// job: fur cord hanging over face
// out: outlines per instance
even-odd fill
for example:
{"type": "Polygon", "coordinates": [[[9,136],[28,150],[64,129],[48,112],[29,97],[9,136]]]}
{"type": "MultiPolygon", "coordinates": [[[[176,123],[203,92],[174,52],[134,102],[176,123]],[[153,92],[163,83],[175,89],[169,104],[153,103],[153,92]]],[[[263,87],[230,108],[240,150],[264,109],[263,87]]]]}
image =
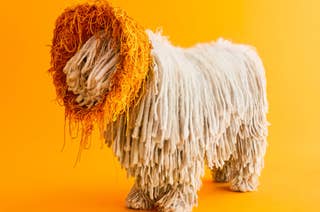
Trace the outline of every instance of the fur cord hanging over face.
{"type": "Polygon", "coordinates": [[[57,21],[52,51],[52,72],[58,95],[64,102],[67,117],[84,124],[85,134],[90,133],[93,122],[98,120],[106,142],[110,146],[129,176],[135,177],[135,183],[127,198],[127,206],[136,209],[149,209],[156,208],[160,211],[190,211],[197,203],[197,192],[201,185],[205,161],[212,170],[215,180],[219,182],[230,182],[232,191],[254,191],[258,185],[258,179],[264,164],[264,159],[267,143],[267,123],[266,114],[268,109],[264,68],[260,59],[252,47],[232,43],[221,39],[216,42],[201,44],[186,49],[173,46],[163,35],[147,30],[145,31],[118,9],[116,10],[107,5],[89,5],[85,4],[65,11],[57,21]]]}

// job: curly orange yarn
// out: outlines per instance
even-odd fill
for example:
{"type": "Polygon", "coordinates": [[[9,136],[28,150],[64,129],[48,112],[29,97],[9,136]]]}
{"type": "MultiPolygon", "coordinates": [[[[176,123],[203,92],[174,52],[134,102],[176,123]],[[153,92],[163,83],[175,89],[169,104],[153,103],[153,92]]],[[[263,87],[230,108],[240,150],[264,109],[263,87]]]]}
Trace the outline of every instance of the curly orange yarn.
{"type": "Polygon", "coordinates": [[[88,137],[92,132],[95,123],[99,124],[100,130],[103,130],[106,124],[116,120],[119,115],[127,111],[139,97],[139,93],[146,78],[152,62],[150,53],[151,49],[151,45],[145,32],[144,28],[139,25],[122,10],[119,8],[113,8],[109,4],[105,3],[87,4],[82,4],[65,10],[56,21],[52,43],[51,52],[51,67],[49,71],[52,75],[56,90],[58,103],[64,104],[66,120],[69,120],[69,124],[72,123],[80,124],[82,132],[81,141],[81,147],[85,147],[87,144],[88,137]],[[120,44],[120,60],[115,73],[111,81],[111,88],[105,95],[102,102],[90,108],[79,106],[76,101],[76,96],[73,92],[69,91],[66,82],[66,76],[63,71],[63,69],[67,62],[81,47],[89,38],[103,30],[110,34],[115,44],[120,44]]]}

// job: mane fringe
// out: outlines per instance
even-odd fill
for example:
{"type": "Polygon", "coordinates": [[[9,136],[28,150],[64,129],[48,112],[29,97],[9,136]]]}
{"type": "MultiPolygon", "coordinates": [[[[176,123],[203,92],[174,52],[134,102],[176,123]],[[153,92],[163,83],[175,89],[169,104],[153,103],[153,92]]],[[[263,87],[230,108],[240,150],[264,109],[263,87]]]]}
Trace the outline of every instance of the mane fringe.
{"type": "Polygon", "coordinates": [[[119,8],[114,8],[106,2],[102,1],[91,4],[87,3],[68,8],[56,20],[51,49],[51,66],[48,71],[52,75],[54,84],[56,89],[57,100],[59,104],[64,106],[65,110],[65,122],[69,120],[69,132],[72,137],[76,131],[76,136],[81,136],[79,155],[81,150],[89,146],[88,142],[96,123],[102,136],[104,132],[105,125],[116,120],[120,115],[124,113],[139,100],[139,93],[151,67],[152,61],[150,53],[151,49],[151,45],[143,27],[139,25],[122,10],[119,8]],[[103,94],[102,100],[92,107],[88,108],[84,106],[80,106],[76,101],[77,95],[70,91],[66,82],[66,74],[62,71],[68,61],[82,46],[90,37],[97,36],[102,31],[107,32],[112,39],[114,45],[118,44],[120,48],[119,56],[120,60],[117,65],[115,73],[112,77],[109,91],[103,94]],[[71,126],[79,126],[81,130],[73,127],[71,126]]]}

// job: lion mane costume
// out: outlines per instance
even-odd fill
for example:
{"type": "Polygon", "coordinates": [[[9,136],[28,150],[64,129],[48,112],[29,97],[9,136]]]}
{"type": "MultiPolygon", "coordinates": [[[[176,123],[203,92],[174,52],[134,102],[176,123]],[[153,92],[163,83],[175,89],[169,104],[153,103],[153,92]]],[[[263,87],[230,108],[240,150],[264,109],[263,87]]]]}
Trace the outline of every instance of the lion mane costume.
{"type": "MultiPolygon", "coordinates": [[[[189,48],[174,47],[161,33],[146,30],[132,19],[121,8],[114,8],[105,2],[91,4],[85,3],[66,9],[56,21],[51,49],[51,67],[49,71],[52,75],[58,102],[64,106],[66,120],[72,126],[80,126],[81,137],[80,151],[89,145],[89,136],[97,125],[106,144],[110,146],[128,175],[135,178],[135,182],[126,200],[127,207],[137,209],[149,209],[156,208],[160,211],[190,211],[197,203],[197,192],[200,188],[205,164],[212,170],[215,180],[221,182],[230,182],[231,190],[244,192],[255,190],[258,184],[258,178],[263,167],[266,148],[267,122],[266,115],[268,108],[266,94],[266,83],[263,65],[254,49],[250,46],[235,44],[221,39],[215,42],[199,44],[189,48]]],[[[72,127],[71,131],[78,130],[72,127]]]]}

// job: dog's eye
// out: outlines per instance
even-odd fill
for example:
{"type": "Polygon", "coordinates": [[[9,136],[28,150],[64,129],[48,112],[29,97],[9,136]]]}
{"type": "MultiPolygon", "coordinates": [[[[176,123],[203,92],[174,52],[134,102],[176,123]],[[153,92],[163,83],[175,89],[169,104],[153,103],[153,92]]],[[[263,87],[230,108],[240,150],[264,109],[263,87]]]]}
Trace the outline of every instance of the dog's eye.
{"type": "Polygon", "coordinates": [[[79,69],[82,69],[86,63],[87,61],[87,56],[85,56],[78,64],[79,69]]]}
{"type": "Polygon", "coordinates": [[[81,66],[83,66],[87,61],[87,56],[83,57],[83,58],[81,62],[81,66]]]}

